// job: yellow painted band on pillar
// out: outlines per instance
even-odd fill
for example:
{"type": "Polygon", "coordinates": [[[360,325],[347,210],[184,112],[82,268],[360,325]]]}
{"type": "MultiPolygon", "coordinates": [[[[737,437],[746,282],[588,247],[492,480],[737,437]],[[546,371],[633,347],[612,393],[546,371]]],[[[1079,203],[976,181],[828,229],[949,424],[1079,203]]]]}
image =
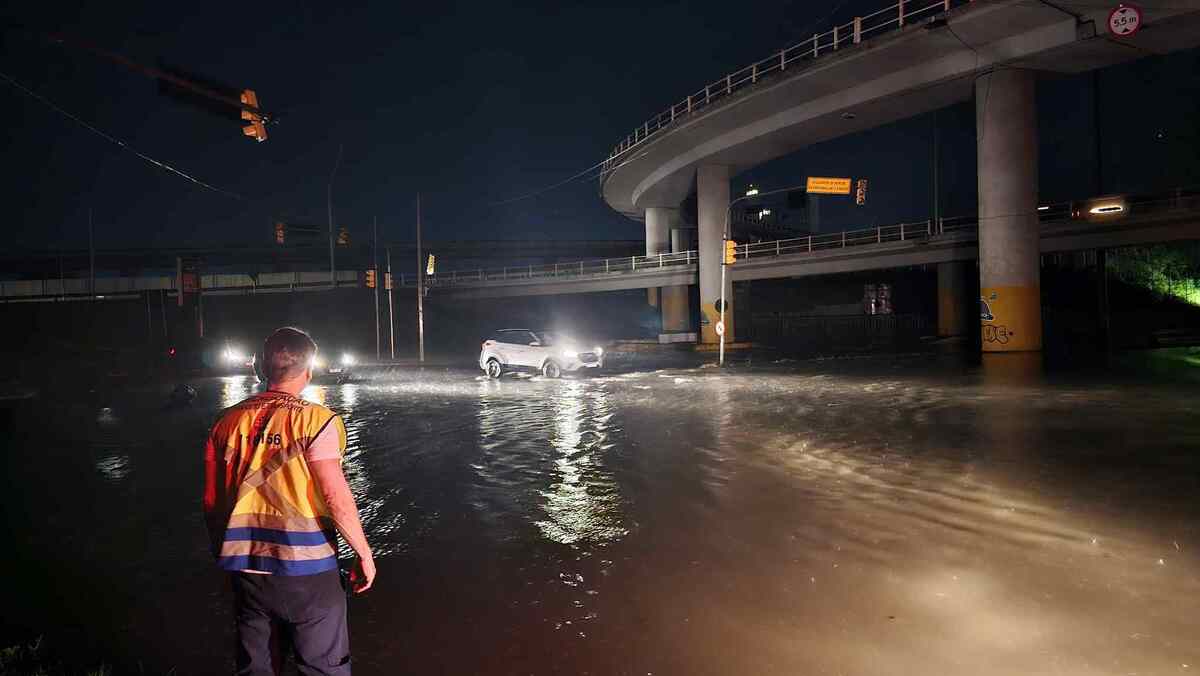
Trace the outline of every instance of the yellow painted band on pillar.
{"type": "Polygon", "coordinates": [[[1042,331],[1040,289],[1036,286],[1003,286],[999,287],[985,287],[981,289],[980,311],[982,346],[983,352],[1007,352],[1038,351],[1042,350],[1042,331]]]}
{"type": "MultiPolygon", "coordinates": [[[[720,338],[715,329],[716,325],[721,319],[720,313],[716,309],[715,303],[706,303],[702,305],[701,338],[701,343],[720,343],[720,338]]],[[[728,305],[725,309],[725,319],[726,339],[727,343],[733,341],[735,336],[734,329],[733,306],[732,299],[726,298],[728,305]]]]}
{"type": "Polygon", "coordinates": [[[689,331],[690,320],[689,315],[689,289],[685,286],[674,286],[661,288],[661,304],[662,326],[664,333],[689,331]]]}

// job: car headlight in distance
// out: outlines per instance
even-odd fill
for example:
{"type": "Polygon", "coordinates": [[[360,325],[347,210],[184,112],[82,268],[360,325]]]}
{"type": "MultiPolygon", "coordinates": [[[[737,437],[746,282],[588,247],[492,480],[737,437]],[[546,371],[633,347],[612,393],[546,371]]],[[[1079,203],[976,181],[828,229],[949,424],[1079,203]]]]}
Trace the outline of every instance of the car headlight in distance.
{"type": "Polygon", "coordinates": [[[602,356],[604,352],[603,348],[600,346],[595,346],[593,352],[598,356],[602,356]]]}
{"type": "Polygon", "coordinates": [[[350,366],[355,364],[356,360],[355,356],[349,353],[344,353],[341,357],[341,364],[344,366],[350,366]]]}
{"type": "Polygon", "coordinates": [[[573,350],[563,350],[562,355],[565,359],[569,360],[573,360],[578,357],[578,353],[573,350]]]}
{"type": "Polygon", "coordinates": [[[314,356],[311,361],[311,368],[317,370],[324,369],[326,365],[325,361],[322,357],[314,356]]]}
{"type": "Polygon", "coordinates": [[[226,348],[223,353],[223,357],[225,361],[233,363],[245,361],[246,357],[238,351],[232,348],[226,348]]]}

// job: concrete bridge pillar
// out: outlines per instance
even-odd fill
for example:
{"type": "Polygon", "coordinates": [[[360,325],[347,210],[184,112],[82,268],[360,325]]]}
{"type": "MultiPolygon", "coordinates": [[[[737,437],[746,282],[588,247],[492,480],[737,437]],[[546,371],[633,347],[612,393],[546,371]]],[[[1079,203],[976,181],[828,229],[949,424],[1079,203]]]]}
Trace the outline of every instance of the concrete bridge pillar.
{"type": "Polygon", "coordinates": [[[977,134],[978,198],[982,349],[984,353],[1039,352],[1042,348],[1040,289],[1037,147],[1037,131],[1035,109],[1035,76],[1031,71],[1001,68],[976,79],[975,91],[977,134]]]}
{"type": "MultiPolygon", "coordinates": [[[[685,284],[661,288],[662,328],[663,333],[685,333],[691,330],[689,311],[690,287],[685,284]]],[[[692,250],[691,237],[692,230],[683,228],[681,219],[676,227],[672,228],[670,235],[672,253],[681,253],[692,250]]]]}
{"type": "Polygon", "coordinates": [[[978,304],[968,297],[972,285],[967,278],[972,272],[970,263],[961,261],[937,264],[937,336],[942,337],[955,337],[968,335],[968,322],[974,309],[978,304]]]}
{"type": "MultiPolygon", "coordinates": [[[[700,339],[702,343],[716,343],[720,341],[715,329],[721,315],[716,306],[722,294],[721,281],[722,246],[725,223],[730,202],[729,167],[721,165],[703,165],[697,169],[698,242],[700,295],[700,339]]],[[[732,300],[732,280],[727,277],[724,296],[729,305],[725,310],[726,335],[731,341],[734,335],[732,300]]]]}
{"type": "MultiPolygon", "coordinates": [[[[645,215],[646,237],[646,256],[655,256],[659,254],[670,253],[670,232],[673,227],[678,227],[680,220],[679,209],[660,207],[651,207],[646,209],[645,215]]],[[[659,307],[660,288],[647,288],[647,298],[649,305],[659,307]]]]}

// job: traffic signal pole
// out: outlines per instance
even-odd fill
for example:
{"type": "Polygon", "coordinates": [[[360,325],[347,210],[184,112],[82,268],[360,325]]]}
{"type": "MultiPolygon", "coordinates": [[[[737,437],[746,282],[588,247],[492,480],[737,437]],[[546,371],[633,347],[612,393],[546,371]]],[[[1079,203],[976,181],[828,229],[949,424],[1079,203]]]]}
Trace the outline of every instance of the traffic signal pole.
{"type": "Polygon", "coordinates": [[[725,344],[726,341],[724,328],[725,324],[725,310],[727,305],[725,296],[726,282],[726,277],[728,265],[724,258],[728,240],[729,240],[729,213],[727,209],[725,229],[722,246],[721,287],[720,304],[721,302],[719,325],[719,366],[724,366],[725,344]]]}
{"type": "Polygon", "coordinates": [[[724,366],[724,361],[726,337],[724,328],[725,324],[725,314],[727,305],[726,290],[727,268],[730,263],[726,262],[727,249],[731,234],[730,226],[731,214],[733,207],[740,202],[756,197],[764,197],[805,187],[808,183],[797,185],[765,192],[756,191],[752,194],[743,196],[730,201],[729,205],[726,210],[723,234],[721,258],[722,263],[721,272],[720,316],[719,349],[719,366],[724,366]]]}
{"type": "Polygon", "coordinates": [[[105,49],[86,41],[59,33],[44,35],[49,41],[63,45],[69,45],[80,49],[156,80],[162,80],[211,100],[231,106],[251,115],[256,116],[261,123],[270,123],[274,121],[275,116],[259,109],[256,99],[253,103],[226,95],[164,70],[139,63],[119,54],[105,49]]]}
{"type": "Polygon", "coordinates": [[[377,363],[381,357],[381,343],[380,320],[378,266],[378,258],[377,217],[373,217],[373,231],[372,260],[371,267],[375,272],[376,278],[373,286],[375,330],[376,358],[377,363]]]}
{"type": "Polygon", "coordinates": [[[330,272],[330,278],[331,288],[336,289],[337,284],[336,277],[335,257],[334,248],[334,232],[332,208],[332,186],[342,158],[343,147],[340,143],[335,161],[327,186],[327,205],[330,272]]]}
{"type": "Polygon", "coordinates": [[[390,247],[386,249],[386,259],[387,271],[385,279],[387,287],[388,305],[389,331],[390,359],[395,361],[394,321],[392,292],[393,282],[390,253],[390,247]]]}
{"type": "Polygon", "coordinates": [[[417,263],[417,295],[419,354],[419,362],[423,364],[425,360],[424,317],[423,299],[424,295],[424,271],[422,247],[422,231],[421,212],[420,193],[417,193],[416,206],[416,241],[417,263]]]}

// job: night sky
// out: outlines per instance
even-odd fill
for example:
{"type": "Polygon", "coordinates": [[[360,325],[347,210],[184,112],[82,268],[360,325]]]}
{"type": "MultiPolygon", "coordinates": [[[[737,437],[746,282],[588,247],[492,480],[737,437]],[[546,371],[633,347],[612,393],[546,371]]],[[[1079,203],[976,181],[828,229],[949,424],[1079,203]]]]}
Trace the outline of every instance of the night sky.
{"type": "MultiPolygon", "coordinates": [[[[568,7],[548,2],[515,7],[496,3],[392,3],[346,9],[323,3],[196,5],[168,10],[160,3],[91,4],[75,13],[35,8],[7,14],[3,46],[3,72],[138,150],[246,198],[242,201],[214,193],[146,163],[2,82],[4,126],[9,129],[2,198],[7,206],[6,248],[86,247],[87,212],[93,209],[98,248],[197,245],[267,245],[273,218],[324,225],[326,183],[340,143],[346,148],[334,190],[336,220],[361,241],[376,215],[386,240],[411,240],[414,193],[423,192],[427,236],[436,239],[639,239],[644,226],[614,214],[599,198],[597,180],[578,181],[531,199],[498,206],[493,203],[541,189],[602,160],[610,148],[636,125],[692,90],[803,36],[883,5],[881,1],[610,4],[568,7]],[[35,34],[57,31],[87,40],[149,65],[165,62],[238,87],[255,88],[262,106],[281,117],[262,145],[240,136],[240,126],[159,95],[154,81],[73,48],[51,45],[35,34]]],[[[1193,51],[1109,69],[1100,74],[1104,191],[1141,190],[1199,183],[1200,53],[1193,51]]],[[[925,116],[820,145],[756,169],[737,179],[773,186],[799,182],[805,174],[870,176],[873,200],[865,210],[838,203],[823,211],[823,230],[928,216],[932,118],[925,116]]],[[[1039,90],[1043,199],[1065,199],[1097,192],[1091,75],[1043,80],[1039,90]]],[[[973,108],[967,104],[938,112],[945,213],[971,213],[975,200],[973,108]]]]}

